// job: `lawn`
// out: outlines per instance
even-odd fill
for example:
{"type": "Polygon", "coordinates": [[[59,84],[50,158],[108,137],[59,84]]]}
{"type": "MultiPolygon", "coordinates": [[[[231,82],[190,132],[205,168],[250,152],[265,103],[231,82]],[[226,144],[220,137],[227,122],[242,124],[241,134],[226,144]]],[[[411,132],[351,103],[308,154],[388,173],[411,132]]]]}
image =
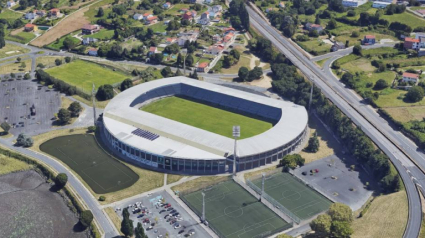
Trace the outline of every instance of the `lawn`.
{"type": "Polygon", "coordinates": [[[261,234],[271,235],[277,232],[282,231],[292,226],[286,222],[260,202],[239,185],[232,181],[227,181],[211,187],[207,190],[199,191],[185,195],[181,198],[196,214],[201,215],[202,207],[202,191],[205,195],[205,217],[211,227],[213,227],[220,237],[232,238],[247,237],[262,237],[261,234]]]}
{"type": "Polygon", "coordinates": [[[84,35],[83,38],[89,38],[87,37],[94,38],[101,40],[111,40],[114,35],[114,30],[101,29],[100,31],[91,35],[84,35]]]}
{"type": "Polygon", "coordinates": [[[72,85],[74,85],[87,91],[91,91],[93,82],[95,85],[96,89],[100,86],[106,84],[112,84],[120,82],[129,77],[122,72],[115,71],[103,66],[85,61],[79,60],[72,61],[73,62],[56,67],[52,68],[46,70],[47,73],[72,85]]]}
{"type": "Polygon", "coordinates": [[[239,70],[240,67],[246,67],[249,69],[250,69],[250,65],[251,57],[249,57],[242,55],[239,60],[237,64],[232,66],[229,68],[224,68],[224,66],[221,70],[221,73],[226,74],[237,74],[239,70]]]}
{"type": "Polygon", "coordinates": [[[390,39],[395,41],[399,40],[396,37],[388,35],[376,33],[377,32],[359,32],[359,36],[357,37],[351,37],[351,32],[350,34],[338,35],[335,39],[340,42],[344,43],[344,45],[347,40],[349,41],[349,46],[353,46],[362,42],[359,42],[363,39],[365,35],[373,35],[376,37],[376,41],[378,42],[382,39],[390,39]]]}
{"type": "Polygon", "coordinates": [[[40,63],[44,65],[47,68],[51,67],[56,66],[55,61],[57,59],[61,59],[63,62],[65,57],[61,56],[40,56],[42,57],[37,57],[36,61],[36,65],[40,64],[40,63]]]}
{"type": "Polygon", "coordinates": [[[425,106],[416,106],[414,107],[389,107],[385,108],[385,112],[386,111],[396,120],[403,123],[408,122],[413,120],[417,120],[421,121],[425,116],[425,106]]]}
{"type": "Polygon", "coordinates": [[[15,41],[20,43],[25,44],[29,42],[36,37],[35,34],[34,34],[30,32],[21,32],[15,35],[10,35],[10,34],[5,37],[6,41],[7,40],[15,41]]]}
{"type": "Polygon", "coordinates": [[[23,60],[19,63],[15,63],[15,62],[7,64],[0,66],[0,74],[20,73],[31,71],[31,59],[25,59],[27,60],[23,60]],[[23,62],[24,64],[25,62],[25,67],[21,67],[23,62]]]}
{"type": "Polygon", "coordinates": [[[396,21],[407,25],[411,26],[412,28],[413,29],[417,27],[421,27],[424,26],[425,22],[425,20],[422,18],[418,17],[413,14],[406,11],[400,14],[388,15],[382,15],[381,19],[385,19],[387,20],[391,23],[396,21]]]}
{"type": "Polygon", "coordinates": [[[0,50],[0,58],[3,58],[13,56],[19,54],[21,54],[29,52],[31,50],[12,44],[5,43],[7,44],[2,48],[0,50]]]}
{"type": "Polygon", "coordinates": [[[33,168],[33,166],[27,163],[21,161],[14,158],[9,157],[2,154],[0,154],[0,175],[2,175],[14,172],[26,170],[33,168]]]}
{"type": "Polygon", "coordinates": [[[55,41],[45,47],[47,48],[60,51],[64,46],[63,44],[64,40],[68,37],[71,38],[74,43],[78,45],[79,44],[81,43],[79,39],[73,37],[68,35],[69,36],[65,36],[59,39],[59,41],[55,41]]]}
{"type": "Polygon", "coordinates": [[[159,22],[155,24],[148,27],[149,28],[153,30],[155,32],[166,32],[167,30],[168,25],[167,25],[162,22],[159,22]]]}
{"type": "Polygon", "coordinates": [[[328,58],[324,59],[321,60],[317,61],[316,60],[316,64],[320,66],[322,69],[324,64],[326,64],[324,63],[330,59],[328,58]]]}
{"type": "Polygon", "coordinates": [[[319,55],[327,53],[331,52],[330,51],[331,45],[323,42],[319,39],[312,39],[308,41],[297,41],[298,44],[306,51],[313,54],[314,55],[319,55]]]}
{"type": "Polygon", "coordinates": [[[272,128],[273,124],[269,122],[264,121],[246,116],[196,102],[178,97],[168,97],[149,104],[141,108],[141,110],[176,121],[227,137],[232,138],[232,132],[231,128],[235,125],[235,121],[241,128],[241,139],[247,138],[264,132],[272,128]]]}
{"type": "Polygon", "coordinates": [[[8,9],[4,9],[0,14],[0,19],[13,20],[17,19],[22,17],[22,14],[12,11],[8,9]]]}
{"type": "Polygon", "coordinates": [[[395,238],[402,237],[407,223],[408,215],[408,202],[406,192],[403,190],[398,192],[379,196],[373,200],[369,208],[363,217],[354,219],[352,226],[354,232],[351,237],[354,238],[395,238]]]}
{"type": "MultiPolygon", "coordinates": [[[[183,4],[179,3],[181,4],[176,4],[174,5],[169,9],[163,12],[165,13],[162,14],[179,15],[183,13],[180,13],[180,10],[184,8],[189,9],[190,9],[190,7],[194,5],[190,4],[183,4]]],[[[199,11],[197,11],[199,16],[202,13],[207,10],[207,6],[206,8],[203,4],[202,6],[203,6],[201,10],[199,11]]]]}

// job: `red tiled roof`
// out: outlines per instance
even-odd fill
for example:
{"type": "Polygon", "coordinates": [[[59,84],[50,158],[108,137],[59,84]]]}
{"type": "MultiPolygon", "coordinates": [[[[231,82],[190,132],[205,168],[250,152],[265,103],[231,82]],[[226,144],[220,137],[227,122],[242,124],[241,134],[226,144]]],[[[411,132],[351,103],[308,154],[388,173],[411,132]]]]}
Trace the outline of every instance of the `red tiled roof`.
{"type": "Polygon", "coordinates": [[[97,49],[96,48],[92,48],[87,51],[97,51],[97,49]]]}
{"type": "Polygon", "coordinates": [[[82,29],[89,30],[93,30],[97,29],[97,25],[96,25],[87,24],[83,26],[82,29]]]}
{"type": "Polygon", "coordinates": [[[28,22],[25,26],[25,28],[28,28],[33,27],[36,25],[29,23],[28,22]]]}
{"type": "Polygon", "coordinates": [[[60,12],[60,10],[56,8],[54,8],[49,11],[51,12],[60,12]]]}
{"type": "Polygon", "coordinates": [[[375,39],[375,36],[373,35],[366,35],[365,38],[368,39],[375,39]]]}
{"type": "Polygon", "coordinates": [[[419,78],[419,75],[417,74],[405,72],[403,73],[403,77],[413,78],[417,78],[415,79],[419,78]]]}
{"type": "Polygon", "coordinates": [[[202,62],[204,63],[200,63],[198,66],[198,68],[205,68],[209,65],[208,64],[207,62],[202,62]]]}
{"type": "Polygon", "coordinates": [[[150,16],[152,17],[148,17],[147,20],[150,21],[155,20],[159,17],[155,16],[150,16]]]}
{"type": "Polygon", "coordinates": [[[151,15],[151,13],[144,13],[143,16],[145,17],[151,15]]]}
{"type": "Polygon", "coordinates": [[[407,37],[405,38],[405,42],[419,43],[419,39],[415,39],[407,37]]]}
{"type": "Polygon", "coordinates": [[[156,51],[156,47],[150,47],[149,51],[152,52],[156,51]]]}

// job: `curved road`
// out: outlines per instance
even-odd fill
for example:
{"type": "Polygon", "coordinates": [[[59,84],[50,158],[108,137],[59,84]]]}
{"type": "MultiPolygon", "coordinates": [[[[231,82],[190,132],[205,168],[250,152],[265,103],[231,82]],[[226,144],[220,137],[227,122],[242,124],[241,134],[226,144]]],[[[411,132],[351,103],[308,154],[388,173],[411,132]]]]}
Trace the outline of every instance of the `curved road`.
{"type": "Polygon", "coordinates": [[[367,106],[358,104],[359,100],[353,100],[352,93],[347,91],[345,87],[333,80],[328,80],[329,76],[319,69],[313,62],[309,60],[293,45],[275,29],[266,22],[260,15],[250,8],[247,8],[250,18],[251,24],[267,38],[307,76],[310,80],[314,82],[331,101],[358,126],[385,152],[389,157],[395,166],[404,182],[409,202],[409,217],[407,226],[405,230],[404,237],[411,238],[418,237],[422,219],[421,203],[418,191],[416,185],[418,183],[425,188],[424,180],[425,176],[419,168],[390,140],[385,136],[372,120],[371,124],[369,117],[363,116],[368,114],[363,114],[367,106]]]}

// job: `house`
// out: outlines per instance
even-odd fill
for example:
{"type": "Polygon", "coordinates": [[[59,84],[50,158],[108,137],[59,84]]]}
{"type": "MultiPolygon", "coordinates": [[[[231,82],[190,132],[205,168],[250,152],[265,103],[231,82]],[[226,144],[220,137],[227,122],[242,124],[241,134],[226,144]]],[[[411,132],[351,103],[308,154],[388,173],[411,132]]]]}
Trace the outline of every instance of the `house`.
{"type": "Polygon", "coordinates": [[[95,24],[94,25],[90,24],[87,24],[82,27],[82,33],[85,34],[92,34],[99,31],[100,30],[100,26],[95,24]]]}
{"type": "Polygon", "coordinates": [[[229,44],[234,40],[236,36],[233,32],[230,32],[224,35],[226,36],[223,37],[223,41],[225,44],[229,44]]]}
{"type": "Polygon", "coordinates": [[[208,11],[206,12],[205,12],[201,14],[201,18],[199,20],[199,24],[204,25],[208,25],[210,21],[209,15],[210,16],[208,11]]]}
{"type": "Polygon", "coordinates": [[[136,20],[142,20],[144,18],[143,14],[134,14],[133,19],[136,20]]]}
{"type": "Polygon", "coordinates": [[[214,42],[218,42],[222,40],[222,38],[219,34],[215,34],[213,37],[213,40],[214,42]]]}
{"type": "Polygon", "coordinates": [[[314,31],[314,30],[318,32],[319,34],[323,31],[323,27],[322,26],[317,24],[316,24],[309,23],[305,24],[305,29],[309,31],[314,31]]]}
{"type": "Polygon", "coordinates": [[[279,8],[285,8],[285,3],[284,2],[280,2],[279,4],[279,8]]]}
{"type": "Polygon", "coordinates": [[[421,10],[416,10],[416,12],[422,15],[425,15],[425,9],[419,9],[421,10]]]}
{"type": "Polygon", "coordinates": [[[404,72],[402,76],[403,77],[402,80],[404,82],[413,82],[417,83],[419,79],[419,75],[417,74],[412,73],[404,72]]]}
{"type": "Polygon", "coordinates": [[[165,20],[163,23],[166,25],[168,25],[170,22],[170,20],[165,20]]]}
{"type": "Polygon", "coordinates": [[[406,37],[404,42],[404,48],[407,49],[411,49],[415,50],[419,49],[419,45],[420,41],[419,39],[415,39],[408,37],[406,37]]]}
{"type": "Polygon", "coordinates": [[[49,16],[58,17],[60,14],[60,10],[56,8],[52,8],[54,9],[49,10],[49,16]]]}
{"type": "Polygon", "coordinates": [[[226,34],[230,32],[234,33],[235,32],[237,31],[232,27],[227,27],[229,28],[224,28],[223,30],[224,34],[226,34]]]}
{"type": "Polygon", "coordinates": [[[191,42],[196,41],[197,37],[197,35],[182,35],[184,36],[180,36],[178,39],[178,45],[180,46],[184,46],[186,42],[187,41],[191,42]]]}
{"type": "Polygon", "coordinates": [[[196,72],[201,72],[205,73],[208,72],[209,68],[208,70],[209,63],[208,62],[204,62],[202,63],[201,63],[198,65],[196,70],[198,71],[196,72]]]}
{"type": "Polygon", "coordinates": [[[173,44],[173,43],[177,42],[177,38],[167,38],[166,40],[166,44],[169,45],[173,44]]]}
{"type": "Polygon", "coordinates": [[[366,0],[343,0],[342,3],[343,6],[346,7],[357,7],[362,5],[366,3],[368,1],[366,0]]]}
{"type": "Polygon", "coordinates": [[[148,56],[150,56],[154,54],[159,53],[159,50],[158,52],[157,47],[150,47],[149,49],[148,56]]]}
{"type": "Polygon", "coordinates": [[[144,13],[143,15],[143,19],[146,20],[148,18],[154,16],[150,13],[144,13]]]}
{"type": "Polygon", "coordinates": [[[392,3],[389,2],[375,1],[374,0],[372,7],[375,8],[381,9],[385,8],[392,3]]]}
{"type": "Polygon", "coordinates": [[[171,7],[171,3],[169,2],[164,3],[162,6],[164,9],[169,9],[171,7]]]}
{"type": "Polygon", "coordinates": [[[46,15],[46,11],[44,10],[34,10],[33,12],[37,15],[41,17],[44,17],[46,15]]]}
{"type": "Polygon", "coordinates": [[[153,24],[157,23],[158,17],[156,16],[150,16],[152,17],[148,17],[145,21],[145,25],[153,24]]]}
{"type": "Polygon", "coordinates": [[[98,56],[98,50],[94,48],[92,48],[88,50],[88,55],[93,56],[98,56]]]}
{"type": "Polygon", "coordinates": [[[273,8],[267,8],[266,11],[266,13],[271,13],[269,12],[273,11],[273,8]]]}
{"type": "Polygon", "coordinates": [[[333,52],[337,51],[341,49],[345,49],[345,44],[341,42],[334,42],[334,43],[331,48],[331,52],[333,52]]]}
{"type": "Polygon", "coordinates": [[[213,4],[214,1],[212,0],[205,0],[204,2],[207,4],[213,4]]]}
{"type": "Polygon", "coordinates": [[[220,5],[215,5],[211,8],[213,12],[217,13],[222,11],[223,9],[224,8],[220,5]]]}
{"type": "Polygon", "coordinates": [[[425,56],[425,49],[424,48],[420,48],[422,49],[419,49],[417,53],[418,53],[418,57],[420,57],[425,56]]]}
{"type": "Polygon", "coordinates": [[[30,12],[25,14],[25,19],[27,20],[31,20],[35,19],[36,15],[34,13],[30,12]]]}
{"type": "Polygon", "coordinates": [[[10,8],[16,5],[18,3],[13,0],[11,0],[7,2],[7,7],[10,8]]]}
{"type": "Polygon", "coordinates": [[[35,25],[30,23],[27,23],[26,25],[25,23],[24,30],[27,32],[37,31],[38,29],[39,28],[35,25]]]}
{"type": "Polygon", "coordinates": [[[198,12],[191,10],[193,11],[188,11],[183,14],[182,18],[187,20],[191,20],[196,17],[197,13],[198,12]]]}
{"type": "Polygon", "coordinates": [[[374,45],[376,42],[375,36],[373,35],[365,35],[363,40],[362,41],[362,45],[374,45]]]}
{"type": "Polygon", "coordinates": [[[82,43],[84,45],[91,45],[89,44],[94,43],[98,41],[98,39],[90,37],[86,37],[88,38],[83,38],[82,43]]]}
{"type": "Polygon", "coordinates": [[[207,54],[214,55],[219,55],[224,49],[225,48],[221,45],[214,45],[209,47],[207,48],[209,49],[205,50],[206,55],[207,54]]]}

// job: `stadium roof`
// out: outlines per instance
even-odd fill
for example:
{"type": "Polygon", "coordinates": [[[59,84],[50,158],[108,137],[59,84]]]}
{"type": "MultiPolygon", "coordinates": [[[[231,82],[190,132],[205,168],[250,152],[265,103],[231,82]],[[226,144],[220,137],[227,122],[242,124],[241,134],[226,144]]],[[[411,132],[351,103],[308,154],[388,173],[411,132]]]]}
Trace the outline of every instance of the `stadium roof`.
{"type": "Polygon", "coordinates": [[[254,155],[275,149],[293,140],[305,130],[308,120],[308,116],[304,107],[289,102],[273,99],[218,85],[179,76],[147,82],[133,87],[117,95],[105,108],[103,118],[105,126],[116,138],[127,144],[145,151],[169,157],[195,159],[221,159],[233,154],[234,141],[230,138],[172,120],[143,111],[139,109],[140,105],[130,107],[138,97],[151,90],[168,85],[183,84],[251,101],[281,109],[281,118],[272,128],[258,135],[244,139],[238,141],[238,156],[245,156],[254,155]],[[138,128],[160,135],[156,140],[149,140],[131,133],[138,128]]]}

